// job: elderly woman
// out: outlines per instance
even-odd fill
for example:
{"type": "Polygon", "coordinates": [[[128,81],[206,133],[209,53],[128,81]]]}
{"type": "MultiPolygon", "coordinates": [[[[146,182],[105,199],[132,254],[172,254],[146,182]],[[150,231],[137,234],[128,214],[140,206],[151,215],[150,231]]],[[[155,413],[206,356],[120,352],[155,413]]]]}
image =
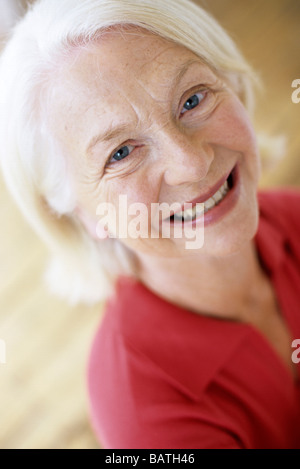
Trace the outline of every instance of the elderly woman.
{"type": "Polygon", "coordinates": [[[300,296],[299,193],[290,190],[257,193],[260,168],[258,144],[251,122],[253,73],[229,37],[207,13],[188,0],[39,0],[17,26],[2,56],[0,79],[1,119],[1,158],[4,177],[22,211],[55,255],[47,276],[58,292],[73,301],[97,301],[107,296],[105,312],[91,350],[88,378],[93,426],[104,448],[300,448],[300,400],[299,367],[292,359],[292,341],[300,336],[300,296]]]}

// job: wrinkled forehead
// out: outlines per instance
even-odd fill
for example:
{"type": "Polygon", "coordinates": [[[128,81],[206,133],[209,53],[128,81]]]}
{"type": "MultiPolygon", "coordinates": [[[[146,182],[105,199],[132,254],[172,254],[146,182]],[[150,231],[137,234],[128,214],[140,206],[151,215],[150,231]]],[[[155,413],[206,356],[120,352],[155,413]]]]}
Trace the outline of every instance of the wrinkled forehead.
{"type": "Polygon", "coordinates": [[[183,46],[150,33],[137,30],[125,31],[111,31],[90,45],[75,49],[61,67],[55,78],[48,117],[52,129],[61,140],[72,139],[72,145],[79,145],[87,139],[87,134],[99,132],[99,128],[118,123],[123,125],[142,121],[148,128],[162,111],[166,115],[171,106],[176,88],[182,91],[190,86],[202,83],[214,84],[217,76],[204,64],[198,56],[183,46]]]}
{"type": "Polygon", "coordinates": [[[64,95],[67,96],[68,89],[72,90],[85,88],[87,94],[96,87],[104,98],[114,88],[123,89],[131,86],[135,87],[137,81],[147,88],[154,85],[159,87],[163,90],[168,88],[176,75],[182,73],[181,67],[196,62],[201,65],[201,59],[195,54],[183,46],[166,39],[140,28],[131,27],[125,30],[112,30],[108,31],[95,41],[88,45],[81,48],[76,48],[60,69],[60,82],[55,84],[64,87],[64,95]]]}

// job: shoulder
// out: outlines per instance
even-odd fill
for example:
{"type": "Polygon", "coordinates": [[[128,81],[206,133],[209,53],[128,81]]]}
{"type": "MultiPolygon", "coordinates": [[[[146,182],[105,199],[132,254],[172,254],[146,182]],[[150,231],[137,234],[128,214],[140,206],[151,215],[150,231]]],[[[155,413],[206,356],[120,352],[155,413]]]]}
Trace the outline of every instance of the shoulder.
{"type": "Polygon", "coordinates": [[[256,246],[262,262],[269,272],[279,272],[284,263],[293,263],[298,271],[300,268],[300,245],[299,241],[300,223],[300,190],[291,188],[265,190],[258,192],[259,212],[259,223],[258,230],[255,237],[256,246]]]}
{"type": "Polygon", "coordinates": [[[293,226],[295,225],[300,227],[300,219],[299,215],[300,211],[300,189],[296,188],[282,188],[278,189],[271,189],[259,190],[258,197],[260,212],[262,216],[274,221],[275,224],[283,229],[287,229],[286,223],[288,222],[293,226]]]}
{"type": "MultiPolygon", "coordinates": [[[[141,447],[148,447],[149,442],[159,448],[159,443],[169,448],[175,441],[181,448],[184,440],[177,441],[183,430],[187,432],[189,427],[192,435],[196,435],[196,430],[193,426],[197,419],[197,438],[204,444],[208,432],[203,405],[206,389],[221,369],[229,363],[233,354],[242,347],[250,331],[240,325],[201,316],[180,308],[162,299],[137,282],[127,279],[121,279],[114,298],[108,303],[102,323],[96,335],[89,363],[89,389],[94,426],[105,446],[117,445],[129,448],[133,442],[141,447]],[[188,421],[187,415],[197,412],[197,418],[191,418],[189,426],[179,429],[172,418],[174,411],[178,417],[181,413],[183,421],[188,421]],[[157,429],[162,428],[163,436],[157,429]]],[[[219,434],[213,428],[211,438],[220,444],[219,434]]],[[[221,441],[226,442],[226,434],[221,430],[221,441]]],[[[231,440],[225,444],[233,444],[231,440]]]]}
{"type": "Polygon", "coordinates": [[[300,190],[295,188],[284,188],[282,189],[261,190],[258,194],[259,209],[260,215],[258,232],[256,238],[258,245],[264,251],[269,251],[272,258],[272,250],[275,254],[275,257],[285,257],[288,245],[290,250],[300,253],[299,233],[300,229],[300,190]]]}
{"type": "Polygon", "coordinates": [[[274,202],[280,204],[287,200],[296,202],[300,200],[300,188],[296,187],[280,187],[276,188],[271,188],[259,189],[258,196],[260,200],[268,202],[274,202]]]}
{"type": "Polygon", "coordinates": [[[218,371],[229,358],[241,345],[248,331],[240,324],[220,320],[216,318],[197,314],[168,301],[152,292],[145,286],[139,282],[128,278],[121,278],[118,283],[115,296],[108,303],[100,329],[96,335],[95,345],[103,350],[93,354],[97,357],[105,355],[108,361],[118,361],[122,353],[126,358],[127,372],[131,367],[135,368],[138,362],[145,364],[139,369],[140,377],[144,375],[147,367],[159,375],[164,377],[178,387],[190,397],[198,399],[201,393],[218,371]],[[196,376],[193,371],[199,365],[198,360],[203,360],[196,376]]]}

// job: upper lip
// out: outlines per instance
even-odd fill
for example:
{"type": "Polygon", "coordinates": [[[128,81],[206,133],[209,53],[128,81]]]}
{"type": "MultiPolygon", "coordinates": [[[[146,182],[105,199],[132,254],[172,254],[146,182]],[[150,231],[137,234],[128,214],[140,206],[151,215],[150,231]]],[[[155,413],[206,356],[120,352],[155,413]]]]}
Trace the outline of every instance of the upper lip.
{"type": "Polygon", "coordinates": [[[188,204],[192,206],[188,208],[192,208],[198,203],[203,203],[212,197],[222,186],[228,178],[231,173],[234,170],[232,169],[226,174],[228,175],[224,176],[215,184],[207,191],[196,198],[190,201],[187,201],[182,204],[181,208],[177,210],[172,212],[170,216],[172,216],[177,213],[183,212],[187,207],[185,206],[188,204]]]}

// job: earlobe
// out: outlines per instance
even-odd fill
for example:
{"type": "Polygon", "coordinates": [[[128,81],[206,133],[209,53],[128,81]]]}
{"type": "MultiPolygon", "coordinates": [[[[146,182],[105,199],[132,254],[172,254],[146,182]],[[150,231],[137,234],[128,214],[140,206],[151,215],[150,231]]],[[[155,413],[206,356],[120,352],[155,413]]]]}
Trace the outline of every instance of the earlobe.
{"type": "Polygon", "coordinates": [[[92,238],[95,240],[102,240],[108,238],[108,233],[104,226],[100,225],[102,224],[92,217],[84,210],[81,207],[77,206],[74,211],[76,215],[92,238]]]}

